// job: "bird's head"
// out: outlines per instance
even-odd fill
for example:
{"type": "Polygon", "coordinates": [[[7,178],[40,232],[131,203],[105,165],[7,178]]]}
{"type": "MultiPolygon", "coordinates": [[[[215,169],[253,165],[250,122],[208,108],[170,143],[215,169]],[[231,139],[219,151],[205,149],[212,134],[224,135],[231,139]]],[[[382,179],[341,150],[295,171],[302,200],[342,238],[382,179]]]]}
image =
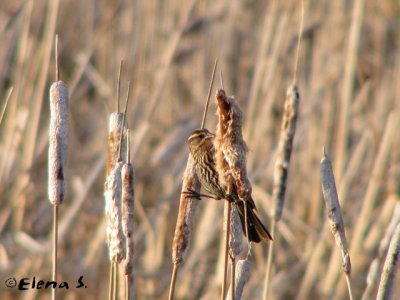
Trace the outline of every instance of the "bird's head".
{"type": "Polygon", "coordinates": [[[212,143],[215,136],[215,135],[208,130],[204,128],[205,129],[198,129],[193,131],[188,138],[188,142],[189,148],[192,153],[197,150],[202,149],[202,150],[206,150],[210,147],[212,147],[212,143]]]}

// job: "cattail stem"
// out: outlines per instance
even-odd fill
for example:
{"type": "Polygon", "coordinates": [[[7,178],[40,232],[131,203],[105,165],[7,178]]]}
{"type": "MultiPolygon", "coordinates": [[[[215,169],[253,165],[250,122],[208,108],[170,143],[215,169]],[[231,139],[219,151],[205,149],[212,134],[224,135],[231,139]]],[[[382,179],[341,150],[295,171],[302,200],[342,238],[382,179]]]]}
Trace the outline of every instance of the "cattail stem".
{"type": "Polygon", "coordinates": [[[224,201],[224,248],[225,246],[224,253],[224,267],[223,278],[221,294],[221,300],[225,299],[226,290],[227,284],[226,286],[227,278],[228,265],[229,245],[230,228],[231,208],[231,203],[228,201],[224,201]]]}
{"type": "MultiPolygon", "coordinates": [[[[268,253],[267,264],[264,282],[264,292],[263,299],[266,300],[268,299],[269,289],[269,281],[272,265],[272,261],[274,249],[274,243],[269,243],[268,253]]],[[[275,236],[275,232],[276,222],[273,218],[272,220],[271,225],[271,234],[274,238],[275,236]]]]}
{"type": "MultiPolygon", "coordinates": [[[[54,221],[53,226],[53,259],[52,280],[56,282],[57,282],[57,271],[58,267],[57,263],[58,243],[58,205],[53,205],[53,217],[54,221]]],[[[55,300],[56,298],[56,288],[52,287],[52,299],[55,300]]]]}
{"type": "Polygon", "coordinates": [[[216,59],[214,63],[214,65],[211,79],[209,87],[209,91],[208,92],[206,104],[204,109],[202,122],[201,127],[202,128],[204,128],[207,114],[209,103],[210,98],[213,85],[215,74],[216,69],[218,60],[216,59]]]}
{"type": "Polygon", "coordinates": [[[111,300],[112,300],[113,294],[113,280],[114,276],[113,278],[114,265],[111,261],[110,263],[109,274],[109,290],[108,299],[111,300]]]}
{"type": "Polygon", "coordinates": [[[236,206],[231,204],[230,215],[230,224],[229,247],[229,254],[231,266],[230,287],[230,292],[227,298],[231,299],[235,299],[236,287],[236,261],[243,249],[242,244],[242,238],[243,232],[239,215],[236,206]]]}
{"type": "Polygon", "coordinates": [[[235,300],[235,274],[236,270],[235,265],[235,257],[231,255],[230,257],[231,267],[231,285],[230,289],[231,295],[230,299],[235,300]]]}
{"type": "Polygon", "coordinates": [[[168,299],[171,300],[174,298],[175,289],[177,274],[178,269],[178,265],[176,264],[175,263],[173,267],[173,271],[172,273],[170,286],[169,295],[168,299]]]}

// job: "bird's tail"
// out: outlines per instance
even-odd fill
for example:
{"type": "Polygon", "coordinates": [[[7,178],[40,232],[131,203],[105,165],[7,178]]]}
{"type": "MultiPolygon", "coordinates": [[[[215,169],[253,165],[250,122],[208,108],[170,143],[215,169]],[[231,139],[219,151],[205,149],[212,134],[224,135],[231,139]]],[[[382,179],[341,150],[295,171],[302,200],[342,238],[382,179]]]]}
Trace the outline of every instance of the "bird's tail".
{"type": "Polygon", "coordinates": [[[274,240],[257,215],[254,209],[255,207],[251,205],[250,201],[237,201],[235,203],[241,222],[243,232],[246,237],[246,213],[247,215],[247,231],[249,235],[249,241],[252,242],[258,243],[265,240],[274,240]],[[246,204],[246,210],[244,209],[246,204]]]}

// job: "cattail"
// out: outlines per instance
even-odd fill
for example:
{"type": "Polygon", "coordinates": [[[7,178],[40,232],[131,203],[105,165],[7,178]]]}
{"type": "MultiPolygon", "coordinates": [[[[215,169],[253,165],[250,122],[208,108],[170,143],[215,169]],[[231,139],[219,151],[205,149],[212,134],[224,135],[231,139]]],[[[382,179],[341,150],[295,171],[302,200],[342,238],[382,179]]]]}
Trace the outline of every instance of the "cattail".
{"type": "Polygon", "coordinates": [[[396,269],[399,264],[400,256],[400,224],[398,224],[392,237],[389,248],[383,268],[377,296],[376,300],[388,300],[393,298],[393,286],[395,281],[396,273],[396,269]]]}
{"type": "Polygon", "coordinates": [[[247,146],[242,136],[242,111],[232,97],[227,97],[224,90],[221,89],[217,91],[216,99],[217,98],[219,122],[217,128],[215,141],[216,153],[216,166],[220,177],[220,181],[228,187],[228,194],[230,187],[229,181],[233,180],[237,189],[238,196],[242,199],[248,199],[251,195],[251,185],[247,176],[246,161],[247,146]]]}
{"type": "Polygon", "coordinates": [[[325,148],[320,164],[320,169],[322,190],[325,201],[325,204],[328,211],[328,219],[329,217],[331,231],[334,236],[336,243],[339,247],[341,251],[343,260],[342,269],[346,276],[350,298],[352,299],[352,294],[349,277],[351,272],[351,267],[350,256],[349,256],[347,239],[346,239],[344,226],[339,202],[331,162],[325,153],[325,148]]]}
{"type": "MultiPolygon", "coordinates": [[[[250,272],[251,262],[247,259],[243,260],[239,260],[236,265],[235,278],[235,285],[234,283],[235,289],[234,298],[235,300],[239,300],[241,299],[244,287],[250,276],[250,272]]],[[[227,300],[232,300],[232,298],[231,293],[228,293],[227,300]]]]}
{"type": "Polygon", "coordinates": [[[242,240],[242,230],[240,222],[240,219],[237,210],[235,206],[231,206],[230,227],[230,234],[231,232],[229,239],[229,253],[231,258],[235,258],[239,256],[243,249],[242,240]]]}
{"type": "Polygon", "coordinates": [[[193,228],[193,223],[198,201],[198,199],[193,198],[186,192],[191,191],[199,193],[201,186],[194,168],[194,161],[191,155],[189,155],[185,171],[183,176],[182,189],[176,226],[173,240],[172,251],[173,271],[170,284],[169,299],[173,299],[175,288],[178,266],[183,263],[186,257],[188,248],[189,248],[190,238],[193,228]]]}
{"type": "MultiPolygon", "coordinates": [[[[246,161],[247,146],[242,136],[242,125],[243,119],[242,112],[233,97],[228,97],[222,88],[217,91],[216,98],[218,107],[217,112],[219,118],[216,133],[214,144],[216,149],[215,160],[220,182],[227,188],[227,195],[231,194],[234,186],[240,199],[244,201],[250,201],[252,188],[250,182],[247,176],[246,161]]],[[[224,207],[225,248],[223,285],[221,292],[221,299],[225,298],[229,245],[234,246],[237,237],[232,237],[232,233],[230,233],[230,226],[235,221],[230,219],[232,208],[229,202],[224,207]]],[[[247,238],[248,236],[248,251],[251,252],[247,220],[247,203],[244,203],[243,219],[247,238]]],[[[231,257],[232,270],[231,275],[231,294],[235,289],[235,258],[231,257]]],[[[236,244],[232,252],[238,251],[236,244]]]]}
{"type": "MultiPolygon", "coordinates": [[[[125,239],[126,249],[126,255],[123,267],[125,276],[126,276],[127,299],[134,299],[133,284],[133,266],[134,244],[133,238],[134,216],[134,168],[130,162],[129,155],[129,137],[127,140],[128,145],[127,148],[127,162],[123,164],[121,173],[122,181],[121,211],[122,227],[122,231],[124,235],[125,239]]],[[[127,133],[128,138],[130,133],[127,133]]]]}
{"type": "Polygon", "coordinates": [[[285,101],[283,118],[278,148],[277,157],[275,164],[273,182],[273,208],[271,217],[277,222],[281,219],[284,203],[289,167],[293,144],[293,141],[296,129],[296,124],[299,107],[299,96],[298,87],[295,85],[291,85],[287,90],[286,101],[285,101]]]}
{"type": "Polygon", "coordinates": [[[105,185],[105,209],[107,221],[107,227],[106,232],[107,242],[109,249],[109,257],[110,261],[114,262],[119,263],[125,258],[125,254],[124,239],[121,226],[121,191],[122,187],[121,176],[121,171],[123,166],[123,162],[118,162],[114,168],[107,177],[105,185]]]}
{"type": "Polygon", "coordinates": [[[186,256],[190,241],[190,237],[193,227],[193,221],[197,206],[198,200],[190,197],[191,196],[184,192],[191,191],[200,192],[200,183],[195,172],[193,159],[190,154],[183,177],[182,190],[177,221],[173,242],[172,253],[172,260],[175,265],[180,265],[184,260],[186,256]]]}
{"type": "Polygon", "coordinates": [[[49,179],[48,190],[50,202],[54,205],[59,205],[63,202],[65,194],[65,189],[64,185],[65,173],[67,150],[68,146],[67,142],[68,134],[68,90],[66,84],[60,80],[52,84],[50,90],[50,115],[49,146],[49,179]]]}

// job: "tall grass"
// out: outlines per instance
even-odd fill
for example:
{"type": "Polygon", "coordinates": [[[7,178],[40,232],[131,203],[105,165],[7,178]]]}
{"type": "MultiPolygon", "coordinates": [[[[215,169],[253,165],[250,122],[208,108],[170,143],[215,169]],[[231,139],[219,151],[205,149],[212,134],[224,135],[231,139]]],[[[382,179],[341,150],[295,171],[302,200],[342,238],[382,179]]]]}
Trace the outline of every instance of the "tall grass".
{"type": "MultiPolygon", "coordinates": [[[[120,59],[125,58],[124,71],[133,83],[131,104],[127,114],[130,130],[132,159],[135,163],[135,227],[133,233],[135,249],[135,295],[137,299],[167,299],[172,268],[171,249],[178,210],[182,179],[188,156],[186,137],[199,125],[213,61],[218,56],[227,91],[235,96],[244,113],[244,138],[249,147],[247,169],[259,215],[266,225],[272,205],[273,171],[277,153],[286,87],[292,78],[298,32],[298,1],[118,1],[0,1],[0,110],[4,109],[9,90],[13,88],[0,128],[0,273],[3,277],[51,279],[52,243],[52,209],[47,200],[47,154],[50,113],[48,89],[55,77],[52,49],[55,31],[63,38],[59,46],[60,76],[69,87],[69,128],[66,189],[68,197],[59,213],[59,256],[58,280],[73,283],[83,274],[86,288],[56,291],[58,299],[106,299],[108,291],[108,258],[105,236],[103,187],[105,179],[108,115],[115,109],[115,88],[120,59]]],[[[397,130],[400,112],[399,6],[397,1],[314,1],[305,1],[305,18],[297,80],[302,97],[294,142],[283,215],[275,230],[273,269],[270,275],[270,299],[348,299],[346,281],[341,274],[341,255],[330,232],[319,178],[319,161],[323,144],[334,165],[335,179],[352,260],[352,290],[354,299],[360,299],[367,287],[367,275],[375,258],[379,259],[377,278],[370,300],[376,297],[387,251],[380,254],[379,249],[399,197],[399,179],[400,143],[397,130]]],[[[221,229],[222,207],[215,200],[200,200],[185,264],[180,269],[174,299],[217,299],[220,294],[222,279],[221,229]]],[[[253,245],[247,282],[242,291],[242,299],[261,299],[267,258],[267,246],[253,245]]],[[[48,299],[48,290],[31,289],[24,292],[8,288],[2,283],[0,289],[0,299],[48,299]]],[[[214,129],[218,117],[209,113],[206,127],[214,129]]],[[[395,276],[391,295],[400,294],[400,280],[395,276]]]]}

